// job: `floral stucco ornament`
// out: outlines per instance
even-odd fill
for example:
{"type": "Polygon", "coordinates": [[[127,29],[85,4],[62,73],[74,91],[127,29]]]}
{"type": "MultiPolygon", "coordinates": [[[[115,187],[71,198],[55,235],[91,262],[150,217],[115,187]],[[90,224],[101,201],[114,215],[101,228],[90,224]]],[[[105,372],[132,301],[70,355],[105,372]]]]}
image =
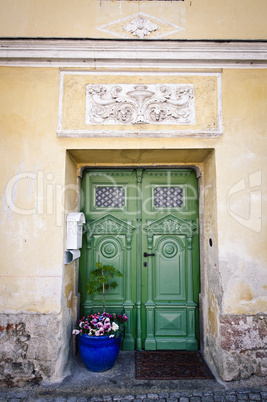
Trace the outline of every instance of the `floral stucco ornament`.
{"type": "Polygon", "coordinates": [[[159,27],[154,23],[146,19],[141,16],[139,16],[127,24],[123,26],[123,29],[127,31],[127,32],[131,32],[134,36],[138,36],[141,39],[148,35],[152,32],[157,30],[159,27]]]}

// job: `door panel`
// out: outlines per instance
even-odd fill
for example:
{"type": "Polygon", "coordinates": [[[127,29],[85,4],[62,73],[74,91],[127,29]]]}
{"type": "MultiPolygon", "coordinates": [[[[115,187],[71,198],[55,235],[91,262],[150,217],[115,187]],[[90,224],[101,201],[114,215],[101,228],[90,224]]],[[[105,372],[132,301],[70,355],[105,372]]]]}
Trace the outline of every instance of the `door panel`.
{"type": "Polygon", "coordinates": [[[155,248],[154,267],[155,274],[154,293],[154,297],[155,301],[173,301],[184,300],[186,299],[185,284],[185,253],[184,246],[180,244],[179,239],[174,237],[168,237],[166,236],[157,243],[155,248]]]}
{"type": "Polygon", "coordinates": [[[159,349],[181,349],[194,350],[198,348],[198,344],[195,333],[197,318],[197,299],[196,288],[194,295],[193,279],[194,275],[198,275],[199,267],[198,252],[198,236],[196,232],[198,220],[198,206],[197,181],[193,170],[155,170],[146,169],[143,173],[143,194],[144,200],[142,213],[143,231],[143,248],[150,256],[146,257],[147,268],[143,268],[142,279],[143,290],[142,297],[142,319],[143,341],[145,348],[150,350],[159,349]]]}
{"type": "Polygon", "coordinates": [[[106,294],[106,311],[125,312],[129,319],[123,346],[125,350],[142,349],[197,349],[198,317],[197,305],[199,286],[198,206],[197,181],[194,171],[190,169],[131,169],[87,170],[82,180],[82,194],[84,198],[84,211],[86,218],[86,242],[83,246],[80,268],[80,287],[82,307],[85,314],[101,310],[101,296],[89,297],[85,292],[85,283],[97,261],[112,265],[121,271],[124,276],[118,280],[119,286],[106,294]],[[144,257],[144,251],[149,255],[144,257]]]}

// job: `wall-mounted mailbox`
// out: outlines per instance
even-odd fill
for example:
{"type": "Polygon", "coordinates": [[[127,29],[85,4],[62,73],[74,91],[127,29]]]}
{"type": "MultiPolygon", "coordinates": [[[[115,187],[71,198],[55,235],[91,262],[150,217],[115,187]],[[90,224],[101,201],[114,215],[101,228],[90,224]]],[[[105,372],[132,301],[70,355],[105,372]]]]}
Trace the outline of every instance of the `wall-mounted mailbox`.
{"type": "Polygon", "coordinates": [[[66,248],[69,250],[77,250],[81,248],[82,246],[82,242],[83,224],[86,222],[84,214],[82,212],[79,212],[75,213],[69,213],[67,217],[67,241],[66,248]]]}
{"type": "Polygon", "coordinates": [[[64,264],[68,264],[72,263],[72,262],[80,257],[80,251],[79,249],[77,250],[65,250],[64,257],[64,264]]]}

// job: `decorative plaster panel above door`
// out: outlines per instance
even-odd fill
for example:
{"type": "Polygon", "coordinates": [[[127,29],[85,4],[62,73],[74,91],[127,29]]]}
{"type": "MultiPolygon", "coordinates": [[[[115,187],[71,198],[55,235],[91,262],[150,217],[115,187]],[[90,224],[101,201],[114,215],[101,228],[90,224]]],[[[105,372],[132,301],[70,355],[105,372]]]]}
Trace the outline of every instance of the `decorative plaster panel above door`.
{"type": "Polygon", "coordinates": [[[143,123],[148,124],[195,124],[194,88],[192,84],[182,84],[178,85],[174,84],[160,85],[155,84],[143,85],[134,85],[126,84],[116,85],[112,84],[100,85],[93,85],[89,84],[86,88],[86,124],[139,124],[143,123]]]}
{"type": "Polygon", "coordinates": [[[143,72],[143,73],[128,72],[120,73],[98,73],[67,71],[62,71],[59,104],[58,135],[65,137],[150,137],[215,137],[222,134],[221,103],[221,73],[168,73],[164,74],[143,72]]]}

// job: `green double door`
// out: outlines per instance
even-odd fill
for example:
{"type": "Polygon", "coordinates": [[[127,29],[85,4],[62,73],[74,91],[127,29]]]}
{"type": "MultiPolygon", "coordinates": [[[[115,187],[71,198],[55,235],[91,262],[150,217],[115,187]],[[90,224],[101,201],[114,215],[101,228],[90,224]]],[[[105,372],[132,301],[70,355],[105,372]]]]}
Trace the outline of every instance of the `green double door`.
{"type": "Polygon", "coordinates": [[[100,294],[93,298],[86,294],[86,282],[97,262],[112,265],[121,271],[124,277],[117,279],[119,286],[108,292],[106,298],[106,311],[119,313],[124,312],[129,318],[123,342],[123,350],[138,350],[175,349],[198,350],[198,305],[199,283],[199,244],[198,221],[198,200],[197,181],[194,170],[190,169],[89,169],[84,172],[81,192],[82,209],[86,218],[86,232],[84,236],[80,265],[79,289],[81,296],[82,313],[87,315],[102,310],[102,299],[100,294]]]}

